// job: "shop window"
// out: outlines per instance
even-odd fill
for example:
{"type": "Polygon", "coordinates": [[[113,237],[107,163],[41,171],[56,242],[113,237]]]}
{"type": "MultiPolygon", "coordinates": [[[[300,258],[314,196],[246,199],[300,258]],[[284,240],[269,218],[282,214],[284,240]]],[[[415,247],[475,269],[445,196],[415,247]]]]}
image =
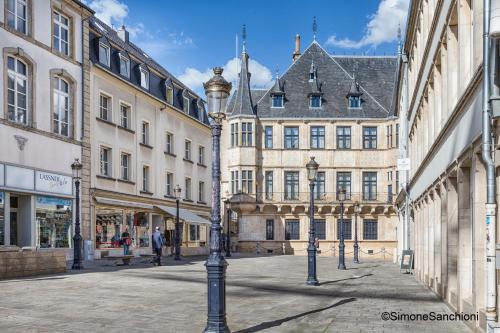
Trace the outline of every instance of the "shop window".
{"type": "Polygon", "coordinates": [[[52,197],[38,196],[36,198],[36,221],[38,229],[38,245],[42,248],[67,248],[71,247],[72,231],[72,200],[52,197]]]}
{"type": "Polygon", "coordinates": [[[190,241],[199,241],[200,239],[200,226],[198,225],[189,225],[189,229],[190,241]]]}
{"type": "Polygon", "coordinates": [[[102,210],[97,212],[96,217],[96,248],[100,249],[105,248],[117,248],[121,247],[120,241],[121,237],[121,232],[125,230],[126,225],[123,220],[123,211],[119,210],[118,211],[112,210],[102,210]]]}
{"type": "Polygon", "coordinates": [[[151,238],[150,232],[148,214],[143,212],[139,212],[134,215],[134,233],[137,238],[136,244],[140,247],[149,247],[150,241],[150,236],[151,238]]]}

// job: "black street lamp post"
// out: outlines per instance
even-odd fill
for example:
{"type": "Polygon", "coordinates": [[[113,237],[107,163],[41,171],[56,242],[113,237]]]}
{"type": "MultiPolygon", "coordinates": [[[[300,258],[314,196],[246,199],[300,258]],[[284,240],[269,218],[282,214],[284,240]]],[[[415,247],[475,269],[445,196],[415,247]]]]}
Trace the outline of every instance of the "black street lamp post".
{"type": "Polygon", "coordinates": [[[316,259],[315,232],[314,209],[314,190],[317,172],[320,165],[316,162],[314,157],[311,157],[310,161],[308,162],[306,166],[308,174],[308,178],[310,187],[310,197],[309,218],[310,222],[309,235],[309,239],[307,251],[308,255],[308,275],[307,279],[306,284],[315,286],[319,285],[316,272],[316,259]]]}
{"type": "Polygon", "coordinates": [[[179,209],[181,193],[182,190],[178,184],[174,189],[174,193],[176,200],[176,214],[175,233],[174,237],[175,255],[174,260],[181,260],[180,255],[181,249],[181,245],[180,224],[179,209]]]}
{"type": "Polygon", "coordinates": [[[360,214],[361,208],[359,202],[356,202],[354,206],[355,220],[355,229],[354,248],[354,263],[359,263],[359,251],[358,238],[357,223],[358,225],[357,219],[359,212],[360,214]]]}
{"type": "Polygon", "coordinates": [[[344,187],[341,187],[338,194],[338,199],[340,202],[340,232],[339,253],[339,260],[338,269],[342,270],[346,270],[345,261],[345,254],[344,233],[344,223],[343,219],[344,209],[344,204],[346,192],[344,187]]]}
{"type": "Polygon", "coordinates": [[[82,239],[80,227],[80,184],[82,165],[79,161],[79,159],[75,159],[74,163],[71,165],[75,187],[75,233],[73,238],[74,254],[72,269],[77,270],[83,269],[82,260],[82,239]]]}
{"type": "Polygon", "coordinates": [[[225,273],[228,265],[222,254],[221,247],[221,209],[220,180],[221,176],[220,165],[220,139],[222,128],[222,122],[225,117],[225,110],[228,96],[231,90],[231,83],[227,82],[222,75],[223,69],[219,67],[213,69],[214,75],[208,82],[204,83],[204,87],[207,98],[209,115],[211,119],[212,143],[212,202],[210,236],[210,254],[205,265],[207,269],[208,281],[208,308],[207,323],[204,332],[229,332],[226,319],[226,296],[225,273]]]}
{"type": "Polygon", "coordinates": [[[226,238],[227,236],[226,243],[226,257],[231,257],[231,251],[230,246],[231,248],[231,241],[230,239],[231,229],[230,225],[231,221],[231,215],[230,202],[229,193],[230,192],[226,191],[226,198],[225,203],[226,211],[227,227],[227,231],[226,238]]]}

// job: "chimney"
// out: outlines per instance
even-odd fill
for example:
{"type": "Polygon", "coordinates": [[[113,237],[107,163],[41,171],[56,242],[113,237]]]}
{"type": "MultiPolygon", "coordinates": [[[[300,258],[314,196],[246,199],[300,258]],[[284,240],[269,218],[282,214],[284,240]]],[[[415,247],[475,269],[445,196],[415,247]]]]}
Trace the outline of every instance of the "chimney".
{"type": "Polygon", "coordinates": [[[117,32],[118,35],[120,39],[121,39],[126,43],[130,42],[129,41],[129,33],[126,29],[124,25],[122,25],[120,29],[117,32]]]}
{"type": "Polygon", "coordinates": [[[298,33],[295,38],[295,51],[292,56],[293,62],[295,62],[297,58],[301,55],[300,50],[300,36],[298,33]]]}

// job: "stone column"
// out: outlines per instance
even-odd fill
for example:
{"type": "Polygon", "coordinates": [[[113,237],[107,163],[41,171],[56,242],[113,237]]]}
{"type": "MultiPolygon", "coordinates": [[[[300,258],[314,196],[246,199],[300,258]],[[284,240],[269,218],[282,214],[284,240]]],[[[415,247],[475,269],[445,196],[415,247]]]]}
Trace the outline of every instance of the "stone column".
{"type": "Polygon", "coordinates": [[[447,275],[448,279],[448,292],[447,299],[450,304],[457,309],[458,303],[458,288],[457,271],[458,249],[458,209],[457,186],[457,177],[449,175],[448,180],[447,215],[447,232],[448,236],[447,241],[448,271],[447,275]]]}
{"type": "MultiPolygon", "coordinates": [[[[458,256],[458,274],[459,294],[460,300],[459,305],[461,311],[472,312],[472,300],[471,302],[472,290],[472,232],[470,184],[470,166],[461,166],[458,170],[458,256]]],[[[470,163],[470,161],[465,162],[470,163]]]]}
{"type": "Polygon", "coordinates": [[[448,247],[447,240],[448,236],[447,213],[447,193],[446,180],[439,184],[440,194],[441,199],[440,203],[441,239],[441,288],[440,292],[442,297],[446,298],[447,293],[448,279],[448,247]]]}

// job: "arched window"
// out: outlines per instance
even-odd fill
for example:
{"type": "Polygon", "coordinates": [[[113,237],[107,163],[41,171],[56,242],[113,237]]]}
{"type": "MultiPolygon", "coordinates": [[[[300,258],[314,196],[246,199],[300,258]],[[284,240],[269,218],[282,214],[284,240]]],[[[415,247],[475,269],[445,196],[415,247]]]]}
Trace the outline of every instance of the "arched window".
{"type": "Polygon", "coordinates": [[[61,77],[57,76],[53,78],[53,132],[60,135],[67,136],[71,136],[70,129],[71,120],[70,103],[70,84],[61,77]]]}
{"type": "Polygon", "coordinates": [[[17,57],[9,55],[7,58],[8,85],[7,83],[7,111],[9,120],[26,125],[28,125],[29,117],[28,111],[29,87],[28,82],[29,72],[29,66],[23,61],[17,57]]]}

